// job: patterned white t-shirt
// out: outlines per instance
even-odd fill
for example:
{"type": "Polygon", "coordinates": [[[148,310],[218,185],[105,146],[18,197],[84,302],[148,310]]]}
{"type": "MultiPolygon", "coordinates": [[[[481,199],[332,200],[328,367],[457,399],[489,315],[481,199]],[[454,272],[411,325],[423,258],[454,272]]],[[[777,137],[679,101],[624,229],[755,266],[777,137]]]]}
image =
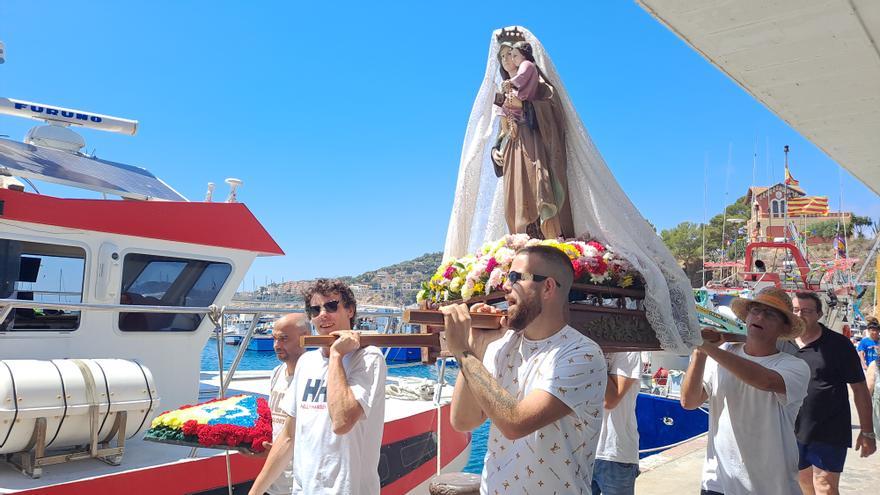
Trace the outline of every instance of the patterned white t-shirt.
{"type": "Polygon", "coordinates": [[[493,424],[490,430],[480,492],[485,495],[499,493],[553,493],[590,494],[593,464],[601,424],[606,375],[605,359],[598,345],[568,325],[549,338],[538,341],[527,340],[521,332],[508,330],[503,337],[488,346],[482,362],[501,386],[520,401],[536,389],[546,391],[566,404],[573,412],[559,420],[517,440],[507,440],[493,424]]]}

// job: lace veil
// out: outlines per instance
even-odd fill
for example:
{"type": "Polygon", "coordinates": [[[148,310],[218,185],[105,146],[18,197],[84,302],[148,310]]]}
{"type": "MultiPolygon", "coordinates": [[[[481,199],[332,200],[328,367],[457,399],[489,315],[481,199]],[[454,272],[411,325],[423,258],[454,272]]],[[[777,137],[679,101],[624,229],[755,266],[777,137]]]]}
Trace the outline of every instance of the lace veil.
{"type": "MultiPolygon", "coordinates": [[[[683,355],[701,341],[692,291],[687,278],[661,240],[624,193],[596,148],[579,117],[551,60],[538,39],[526,29],[518,27],[532,46],[536,62],[553,85],[565,112],[568,187],[575,230],[580,237],[586,234],[609,245],[644,275],[647,286],[645,304],[647,316],[663,349],[683,355]]],[[[501,180],[495,176],[490,155],[490,150],[499,129],[499,114],[493,102],[501,81],[497,56],[499,45],[496,36],[501,30],[496,30],[491,37],[485,75],[470,114],[461,156],[455,197],[445,244],[444,257],[458,257],[476,250],[484,243],[507,234],[501,180]]]]}

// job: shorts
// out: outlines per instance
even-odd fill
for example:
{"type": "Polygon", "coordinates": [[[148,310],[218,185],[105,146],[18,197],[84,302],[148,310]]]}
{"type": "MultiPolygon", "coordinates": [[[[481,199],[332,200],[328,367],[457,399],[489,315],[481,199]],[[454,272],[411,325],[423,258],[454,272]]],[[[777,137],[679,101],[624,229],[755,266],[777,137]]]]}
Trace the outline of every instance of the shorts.
{"type": "Polygon", "coordinates": [[[592,491],[594,495],[600,494],[609,495],[634,495],[635,481],[640,472],[638,463],[622,463],[600,459],[596,459],[593,472],[592,491]]]}
{"type": "Polygon", "coordinates": [[[842,473],[847,453],[848,447],[836,446],[820,442],[816,442],[805,444],[798,442],[799,456],[799,471],[814,466],[824,471],[836,473],[842,473]]]}

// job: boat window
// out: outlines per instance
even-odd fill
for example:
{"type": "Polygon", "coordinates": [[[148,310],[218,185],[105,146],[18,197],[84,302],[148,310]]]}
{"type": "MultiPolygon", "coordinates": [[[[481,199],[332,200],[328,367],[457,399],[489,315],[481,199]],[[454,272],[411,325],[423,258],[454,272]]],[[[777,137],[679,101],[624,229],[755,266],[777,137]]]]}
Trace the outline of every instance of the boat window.
{"type": "MultiPolygon", "coordinates": [[[[14,240],[0,238],[0,298],[61,304],[82,302],[85,261],[85,252],[82,248],[14,240]]],[[[0,331],[72,331],[79,327],[81,312],[48,308],[15,308],[0,324],[0,331]]]]}
{"type": "MultiPolygon", "coordinates": [[[[126,254],[124,260],[120,304],[156,306],[203,307],[212,305],[231,272],[231,266],[227,263],[193,259],[176,258],[136,253],[126,254]]],[[[131,313],[121,312],[119,318],[119,329],[125,331],[195,331],[202,321],[203,315],[176,313],[131,313]]]]}

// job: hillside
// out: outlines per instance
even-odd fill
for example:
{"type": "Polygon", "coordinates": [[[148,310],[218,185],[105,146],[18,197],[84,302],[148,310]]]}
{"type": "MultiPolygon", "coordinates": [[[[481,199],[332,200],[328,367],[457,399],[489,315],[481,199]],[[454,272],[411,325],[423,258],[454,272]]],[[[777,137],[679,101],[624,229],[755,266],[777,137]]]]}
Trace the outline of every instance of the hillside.
{"type": "MultiPolygon", "coordinates": [[[[413,259],[404,261],[363,273],[359,275],[339,278],[350,285],[357,299],[360,304],[383,305],[400,307],[415,303],[416,295],[422,283],[434,273],[442,258],[442,252],[425,254],[413,259]]],[[[314,280],[298,280],[273,284],[257,289],[256,293],[240,293],[235,297],[244,299],[255,298],[261,300],[292,302],[302,301],[301,294],[314,280]]]]}

